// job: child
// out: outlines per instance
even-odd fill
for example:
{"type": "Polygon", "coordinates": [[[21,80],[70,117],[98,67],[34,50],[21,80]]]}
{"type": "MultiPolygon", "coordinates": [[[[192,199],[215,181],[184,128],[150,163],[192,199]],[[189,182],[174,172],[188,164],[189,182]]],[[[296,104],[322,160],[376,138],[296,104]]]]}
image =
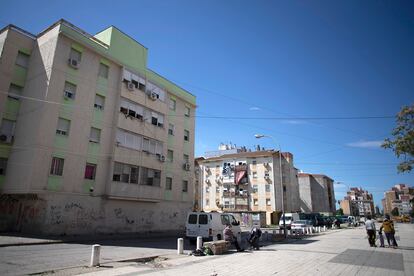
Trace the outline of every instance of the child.
{"type": "Polygon", "coordinates": [[[384,244],[384,235],[383,237],[382,232],[381,228],[378,232],[378,234],[380,242],[380,247],[385,247],[384,244]]]}

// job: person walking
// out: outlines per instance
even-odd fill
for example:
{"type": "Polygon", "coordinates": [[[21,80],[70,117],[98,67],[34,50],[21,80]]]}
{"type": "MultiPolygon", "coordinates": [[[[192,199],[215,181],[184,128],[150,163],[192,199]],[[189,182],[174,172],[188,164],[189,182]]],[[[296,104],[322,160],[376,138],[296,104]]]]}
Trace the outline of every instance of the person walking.
{"type": "Polygon", "coordinates": [[[374,220],[372,220],[370,215],[367,215],[367,219],[365,223],[365,227],[367,232],[368,238],[369,243],[371,247],[376,247],[375,243],[376,237],[376,231],[375,224],[374,220]]]}
{"type": "Polygon", "coordinates": [[[240,252],[245,250],[241,249],[238,243],[237,239],[234,235],[233,233],[231,224],[226,224],[226,226],[224,230],[223,231],[224,240],[229,242],[235,246],[237,251],[240,252]]]}
{"type": "Polygon", "coordinates": [[[384,220],[380,228],[380,231],[384,231],[387,241],[389,247],[391,246],[391,242],[394,248],[398,247],[398,245],[395,238],[395,230],[394,225],[392,220],[391,220],[389,215],[386,215],[384,220]]]}
{"type": "Polygon", "coordinates": [[[384,244],[384,237],[382,233],[382,232],[381,228],[378,232],[378,234],[380,242],[380,247],[385,247],[384,244]]]}

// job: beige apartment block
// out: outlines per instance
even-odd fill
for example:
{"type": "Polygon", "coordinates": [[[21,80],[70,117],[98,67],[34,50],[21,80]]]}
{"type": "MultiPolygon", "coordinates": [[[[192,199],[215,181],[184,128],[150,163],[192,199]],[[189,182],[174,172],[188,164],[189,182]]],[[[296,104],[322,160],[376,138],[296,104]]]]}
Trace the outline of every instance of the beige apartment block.
{"type": "Polygon", "coordinates": [[[336,204],[333,181],[332,179],[325,175],[304,173],[298,173],[299,190],[300,200],[300,205],[301,211],[306,213],[315,212],[323,213],[327,215],[333,215],[336,210],[335,204],[336,204]]]}
{"type": "Polygon", "coordinates": [[[349,190],[343,200],[340,201],[341,208],[343,209],[345,215],[361,216],[365,216],[369,215],[374,216],[375,214],[374,202],[373,195],[366,190],[361,188],[353,187],[349,189],[349,190]]]}
{"type": "Polygon", "coordinates": [[[414,196],[414,188],[409,186],[405,184],[397,184],[392,187],[389,191],[384,192],[384,197],[382,200],[383,209],[385,214],[389,214],[390,215],[393,209],[396,208],[398,209],[400,215],[409,215],[413,208],[412,203],[414,196]]]}
{"type": "Polygon", "coordinates": [[[276,224],[282,210],[282,193],[285,212],[294,212],[299,211],[299,195],[297,177],[297,172],[293,165],[293,154],[286,152],[282,153],[280,160],[279,152],[271,150],[258,150],[249,152],[245,149],[234,149],[217,151],[212,154],[197,159],[198,169],[199,196],[201,205],[200,209],[206,211],[221,211],[239,213],[244,223],[247,218],[242,217],[251,214],[266,214],[266,224],[276,224]]]}
{"type": "Polygon", "coordinates": [[[111,26],[95,35],[91,35],[64,20],[60,20],[36,36],[10,24],[0,31],[0,190],[2,194],[0,202],[0,231],[35,232],[49,234],[82,234],[160,231],[176,231],[184,228],[186,213],[193,207],[194,129],[195,96],[147,68],[148,49],[115,27],[111,26]]]}

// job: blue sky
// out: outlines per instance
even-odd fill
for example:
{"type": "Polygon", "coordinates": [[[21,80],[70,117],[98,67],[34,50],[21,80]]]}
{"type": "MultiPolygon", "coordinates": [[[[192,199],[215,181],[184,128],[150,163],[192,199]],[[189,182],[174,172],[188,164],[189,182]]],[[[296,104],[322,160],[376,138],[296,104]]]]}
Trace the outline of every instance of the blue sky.
{"type": "Polygon", "coordinates": [[[311,120],[297,118],[379,116],[395,115],[402,106],[414,103],[414,3],[410,1],[190,1],[14,1],[3,1],[0,13],[0,26],[12,23],[33,33],[38,33],[62,17],[93,35],[110,25],[114,25],[149,48],[149,67],[197,96],[196,140],[196,155],[200,156],[207,150],[216,150],[221,141],[252,148],[259,143],[266,148],[280,147],[294,154],[295,166],[306,172],[326,174],[342,184],[335,185],[336,199],[342,199],[347,185],[366,188],[374,194],[375,202],[379,204],[385,190],[397,183],[414,184],[413,174],[397,174],[395,168],[398,161],[391,152],[378,147],[380,141],[389,136],[395,123],[393,119],[341,120],[311,120]],[[231,117],[276,117],[285,119],[219,119],[205,118],[210,116],[231,117]],[[272,136],[278,145],[270,139],[254,139],[256,132],[272,136]]]}

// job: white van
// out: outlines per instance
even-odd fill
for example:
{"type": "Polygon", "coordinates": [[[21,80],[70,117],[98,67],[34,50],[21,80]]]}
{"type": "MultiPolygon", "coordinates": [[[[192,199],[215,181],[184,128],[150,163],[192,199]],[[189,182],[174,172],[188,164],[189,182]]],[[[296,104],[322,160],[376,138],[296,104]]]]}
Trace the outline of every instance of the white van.
{"type": "MultiPolygon", "coordinates": [[[[285,224],[287,229],[291,229],[291,225],[293,221],[300,220],[299,214],[297,213],[286,213],[284,214],[285,218],[285,224]]],[[[283,229],[284,225],[283,219],[283,215],[282,215],[279,221],[279,228],[282,229],[283,229]]]]}
{"type": "Polygon", "coordinates": [[[187,217],[186,226],[186,237],[193,241],[199,236],[203,237],[203,240],[223,240],[223,231],[226,226],[229,222],[232,226],[233,233],[240,243],[241,239],[241,235],[240,222],[236,220],[232,214],[227,213],[209,212],[211,213],[201,212],[189,212],[187,217]]]}

